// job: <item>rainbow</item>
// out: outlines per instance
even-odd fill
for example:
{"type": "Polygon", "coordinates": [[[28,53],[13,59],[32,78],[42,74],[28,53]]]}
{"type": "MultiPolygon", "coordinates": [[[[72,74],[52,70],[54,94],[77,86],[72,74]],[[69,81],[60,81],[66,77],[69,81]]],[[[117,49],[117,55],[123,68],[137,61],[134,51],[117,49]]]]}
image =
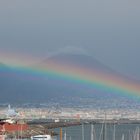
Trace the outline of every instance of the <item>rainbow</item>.
{"type": "Polygon", "coordinates": [[[17,63],[11,63],[8,65],[18,73],[26,75],[24,74],[26,74],[30,75],[36,78],[39,77],[45,77],[49,76],[53,78],[54,77],[60,79],[62,79],[68,81],[72,81],[70,82],[86,85],[95,88],[95,89],[109,92],[113,94],[116,94],[120,96],[123,95],[125,95],[129,97],[133,97],[140,98],[140,83],[139,83],[125,79],[117,75],[114,75],[107,73],[102,72],[98,70],[93,70],[86,68],[76,66],[72,65],[63,64],[52,61],[48,61],[48,63],[47,64],[43,64],[36,66],[33,67],[25,66],[25,62],[22,62],[22,60],[19,64],[17,63]]]}

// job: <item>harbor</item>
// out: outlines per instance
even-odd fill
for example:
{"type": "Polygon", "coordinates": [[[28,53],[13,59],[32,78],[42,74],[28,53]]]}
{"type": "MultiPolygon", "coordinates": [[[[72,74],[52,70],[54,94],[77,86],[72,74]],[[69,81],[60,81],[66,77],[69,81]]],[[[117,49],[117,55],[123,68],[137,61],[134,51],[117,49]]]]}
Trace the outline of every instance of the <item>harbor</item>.
{"type": "Polygon", "coordinates": [[[72,121],[60,120],[59,122],[55,120],[52,121],[48,120],[34,120],[30,121],[24,122],[20,120],[20,122],[12,123],[7,123],[1,122],[0,128],[1,135],[0,140],[7,140],[11,139],[14,140],[29,139],[34,140],[35,136],[35,140],[139,140],[140,138],[140,122],[122,121],[110,121],[100,120],[100,122],[95,121],[81,120],[80,121],[74,120],[76,121],[70,120],[72,121]],[[45,139],[43,138],[47,137],[50,139],[45,139]],[[38,137],[39,139],[36,138],[38,137]]]}
{"type": "Polygon", "coordinates": [[[139,112],[136,113],[135,110],[131,111],[126,109],[125,112],[121,109],[122,110],[96,110],[72,108],[65,108],[61,109],[38,108],[40,109],[34,108],[19,108],[13,109],[9,104],[8,107],[9,108],[1,109],[0,130],[1,140],[6,140],[10,139],[15,140],[15,139],[19,140],[23,139],[40,140],[139,140],[140,130],[140,125],[139,112]]]}
{"type": "Polygon", "coordinates": [[[127,116],[128,111],[124,112],[121,110],[101,110],[95,111],[97,110],[77,109],[70,109],[72,108],[63,109],[63,111],[54,109],[52,110],[45,108],[39,109],[35,108],[29,109],[23,109],[16,108],[16,110],[9,105],[7,109],[1,109],[0,130],[0,140],[7,140],[11,139],[13,140],[17,139],[17,140],[21,139],[42,140],[139,140],[140,134],[140,127],[139,112],[137,112],[137,115],[133,115],[135,111],[131,112],[127,116]]]}

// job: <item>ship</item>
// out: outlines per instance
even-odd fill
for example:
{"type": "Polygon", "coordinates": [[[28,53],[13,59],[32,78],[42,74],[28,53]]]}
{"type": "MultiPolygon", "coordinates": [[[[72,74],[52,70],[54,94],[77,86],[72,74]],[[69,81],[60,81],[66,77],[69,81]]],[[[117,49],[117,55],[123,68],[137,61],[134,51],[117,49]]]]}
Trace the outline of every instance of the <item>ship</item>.
{"type": "Polygon", "coordinates": [[[31,136],[31,140],[52,140],[52,139],[51,135],[38,135],[34,136],[31,136]]]}
{"type": "Polygon", "coordinates": [[[4,140],[10,135],[18,132],[22,132],[28,130],[28,125],[26,123],[22,122],[18,121],[20,122],[8,119],[3,119],[1,120],[0,121],[0,140],[4,140]]]}

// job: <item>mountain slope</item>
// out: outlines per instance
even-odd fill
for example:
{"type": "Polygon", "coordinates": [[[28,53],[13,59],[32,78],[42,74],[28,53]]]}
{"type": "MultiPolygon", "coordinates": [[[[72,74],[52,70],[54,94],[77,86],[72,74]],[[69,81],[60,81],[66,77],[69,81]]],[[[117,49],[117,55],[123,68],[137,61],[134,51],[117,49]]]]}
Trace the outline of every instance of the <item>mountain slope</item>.
{"type": "MultiPolygon", "coordinates": [[[[111,108],[111,106],[112,102],[105,102],[109,99],[111,100],[114,99],[118,101],[123,102],[124,97],[123,96],[121,97],[117,95],[113,95],[107,92],[108,91],[99,90],[83,83],[76,82],[73,80],[67,80],[67,79],[57,75],[54,76],[47,73],[43,74],[35,74],[32,72],[25,71],[21,71],[16,69],[12,69],[7,66],[3,64],[0,64],[0,96],[1,94],[0,102],[3,103],[16,103],[14,104],[21,103],[41,103],[58,102],[58,103],[67,105],[69,104],[74,105],[85,105],[85,100],[81,100],[84,99],[93,99],[94,102],[87,103],[94,105],[98,103],[95,102],[97,101],[101,101],[99,106],[104,107],[106,103],[108,103],[111,108]]],[[[73,68],[72,70],[74,70],[74,68],[78,68],[78,70],[83,69],[88,69],[91,71],[97,71],[106,74],[110,74],[118,76],[128,80],[130,78],[124,77],[121,75],[94,59],[90,56],[79,54],[62,53],[46,59],[41,62],[35,66],[34,65],[34,69],[49,67],[50,65],[51,64],[59,66],[63,69],[63,67],[65,68],[69,67],[69,66],[73,68]]],[[[57,73],[57,68],[56,71],[57,73]]]]}

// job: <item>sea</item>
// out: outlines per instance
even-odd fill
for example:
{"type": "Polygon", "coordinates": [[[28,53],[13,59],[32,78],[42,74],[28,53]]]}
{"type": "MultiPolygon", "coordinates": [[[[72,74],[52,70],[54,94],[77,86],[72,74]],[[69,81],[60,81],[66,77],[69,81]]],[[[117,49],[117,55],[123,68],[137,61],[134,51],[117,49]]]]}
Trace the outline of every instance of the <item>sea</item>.
{"type": "MultiPolygon", "coordinates": [[[[138,137],[140,137],[139,135],[140,129],[139,131],[140,125],[140,124],[93,124],[82,124],[84,125],[74,126],[62,128],[63,136],[63,140],[139,140],[138,137]]],[[[53,130],[59,134],[60,132],[60,128],[57,128],[53,130]]],[[[54,139],[59,140],[60,140],[60,136],[59,135],[54,139]]]]}

